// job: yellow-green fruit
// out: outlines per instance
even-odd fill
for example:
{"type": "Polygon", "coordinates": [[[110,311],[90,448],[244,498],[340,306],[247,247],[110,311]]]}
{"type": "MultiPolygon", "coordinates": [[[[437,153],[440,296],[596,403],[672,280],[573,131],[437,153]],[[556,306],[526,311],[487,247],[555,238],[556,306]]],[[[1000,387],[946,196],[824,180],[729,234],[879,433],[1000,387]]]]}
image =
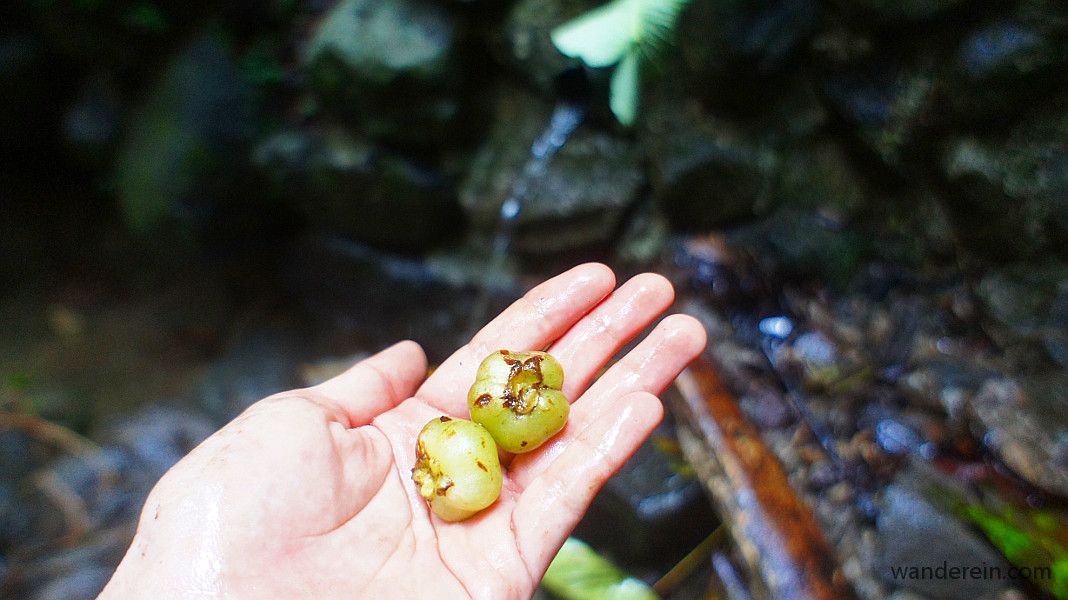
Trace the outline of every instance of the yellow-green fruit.
{"type": "Polygon", "coordinates": [[[416,447],[416,464],[412,471],[412,478],[418,486],[420,495],[427,501],[432,511],[445,521],[458,521],[466,519],[495,502],[500,493],[502,485],[502,471],[496,446],[489,432],[479,424],[470,421],[442,416],[427,423],[418,436],[416,447]]]}
{"type": "Polygon", "coordinates": [[[499,350],[484,359],[477,371],[476,380],[469,391],[468,403],[472,420],[486,428],[500,447],[509,452],[516,453],[528,452],[537,448],[563,428],[569,413],[569,402],[561,391],[564,376],[562,368],[558,361],[547,353],[538,351],[514,352],[499,350]]]}

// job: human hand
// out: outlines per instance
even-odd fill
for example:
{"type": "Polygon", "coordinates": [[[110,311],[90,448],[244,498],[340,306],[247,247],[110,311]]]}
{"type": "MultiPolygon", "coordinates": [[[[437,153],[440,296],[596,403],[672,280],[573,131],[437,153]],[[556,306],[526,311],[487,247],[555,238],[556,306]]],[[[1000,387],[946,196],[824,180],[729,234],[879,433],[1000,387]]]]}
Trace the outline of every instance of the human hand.
{"type": "Polygon", "coordinates": [[[239,598],[530,598],[555,553],[587,509],[597,491],[639,446],[663,416],[658,395],[704,347],[704,328],[684,314],[666,317],[641,343],[594,381],[595,374],[619,349],[657,318],[674,301],[671,285],[659,275],[641,274],[614,291],[615,275],[604,265],[581,265],[534,288],[485,327],[426,378],[426,357],[415,342],[403,342],[360,362],[345,373],[318,386],[275,395],[257,403],[194,449],[162,478],[147,499],[132,545],[100,598],[234,597],[239,598]],[[546,349],[564,365],[564,392],[573,403],[569,422],[558,435],[532,453],[505,457],[504,487],[496,503],[464,522],[448,523],[431,514],[411,479],[416,436],[427,421],[443,414],[467,418],[467,392],[481,359],[497,349],[546,349]]]}

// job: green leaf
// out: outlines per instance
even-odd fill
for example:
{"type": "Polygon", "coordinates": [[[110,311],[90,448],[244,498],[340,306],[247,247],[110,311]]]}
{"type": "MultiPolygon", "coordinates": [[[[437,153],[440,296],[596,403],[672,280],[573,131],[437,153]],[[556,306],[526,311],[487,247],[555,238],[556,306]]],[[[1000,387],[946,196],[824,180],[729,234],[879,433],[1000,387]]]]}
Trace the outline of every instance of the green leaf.
{"type": "Polygon", "coordinates": [[[643,0],[640,12],[640,26],[636,30],[639,43],[658,44],[670,41],[674,36],[677,20],[682,11],[693,0],[643,0]]]}
{"type": "Polygon", "coordinates": [[[550,35],[554,45],[564,55],[582,60],[588,67],[601,68],[620,63],[610,81],[610,108],[621,124],[629,126],[635,122],[640,94],[640,63],[653,61],[673,41],[678,18],[682,11],[692,0],[615,0],[586,13],[554,29],[550,35]]]}
{"type": "Polygon", "coordinates": [[[658,600],[657,594],[645,583],[627,575],[584,543],[574,538],[568,538],[548,568],[542,581],[542,585],[555,595],[565,600],[658,600]]]}
{"type": "Polygon", "coordinates": [[[1023,511],[1004,505],[992,509],[976,504],[965,504],[958,509],[962,517],[980,527],[992,543],[1016,566],[1026,569],[1026,573],[1038,585],[1047,589],[1058,599],[1068,598],[1068,550],[1063,541],[1066,533],[1062,520],[1052,514],[1038,510],[1023,511]]]}
{"type": "Polygon", "coordinates": [[[640,73],[638,56],[636,52],[628,52],[611,77],[609,93],[609,104],[613,113],[621,124],[628,127],[632,125],[636,118],[640,92],[640,73]]]}
{"type": "Polygon", "coordinates": [[[580,59],[590,67],[606,67],[617,63],[623,58],[629,46],[639,37],[640,17],[643,0],[615,0],[588,12],[558,27],[551,32],[552,42],[560,52],[567,56],[580,59]]]}

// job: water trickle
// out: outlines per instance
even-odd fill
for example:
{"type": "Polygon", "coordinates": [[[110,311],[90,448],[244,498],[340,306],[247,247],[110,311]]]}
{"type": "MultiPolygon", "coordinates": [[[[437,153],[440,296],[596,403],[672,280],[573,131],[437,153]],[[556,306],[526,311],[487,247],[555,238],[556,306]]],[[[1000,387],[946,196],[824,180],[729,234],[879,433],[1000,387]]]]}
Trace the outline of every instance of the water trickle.
{"type": "Polygon", "coordinates": [[[517,221],[532,183],[544,175],[551,160],[567,142],[585,118],[586,110],[584,106],[568,101],[557,104],[546,127],[532,144],[529,156],[501,205],[487,266],[484,272],[478,296],[471,312],[468,329],[473,334],[489,319],[488,313],[494,278],[503,276],[517,221]]]}

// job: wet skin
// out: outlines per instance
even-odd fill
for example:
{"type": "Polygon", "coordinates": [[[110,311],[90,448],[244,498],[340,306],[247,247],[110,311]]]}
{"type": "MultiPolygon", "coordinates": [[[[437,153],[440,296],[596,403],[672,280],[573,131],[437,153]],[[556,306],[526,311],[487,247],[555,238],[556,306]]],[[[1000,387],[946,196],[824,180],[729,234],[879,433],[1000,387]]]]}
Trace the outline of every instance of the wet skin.
{"type": "Polygon", "coordinates": [[[626,343],[660,315],[673,301],[671,286],[659,275],[639,275],[616,290],[613,273],[601,264],[580,266],[534,288],[426,377],[426,359],[417,344],[407,341],[381,352],[324,384],[263,399],[200,445],[166,474],[146,501],[134,541],[101,598],[201,597],[256,598],[529,598],[553,555],[587,508],[595,493],[649,434],[663,413],[656,395],[704,348],[705,332],[693,318],[668,316],[638,345],[594,382],[594,374],[626,343]],[[568,374],[562,393],[573,402],[566,427],[537,450],[506,460],[499,499],[465,522],[447,522],[433,514],[411,479],[418,433],[429,420],[442,416],[466,417],[468,392],[481,359],[500,348],[547,348],[568,374]]]}

